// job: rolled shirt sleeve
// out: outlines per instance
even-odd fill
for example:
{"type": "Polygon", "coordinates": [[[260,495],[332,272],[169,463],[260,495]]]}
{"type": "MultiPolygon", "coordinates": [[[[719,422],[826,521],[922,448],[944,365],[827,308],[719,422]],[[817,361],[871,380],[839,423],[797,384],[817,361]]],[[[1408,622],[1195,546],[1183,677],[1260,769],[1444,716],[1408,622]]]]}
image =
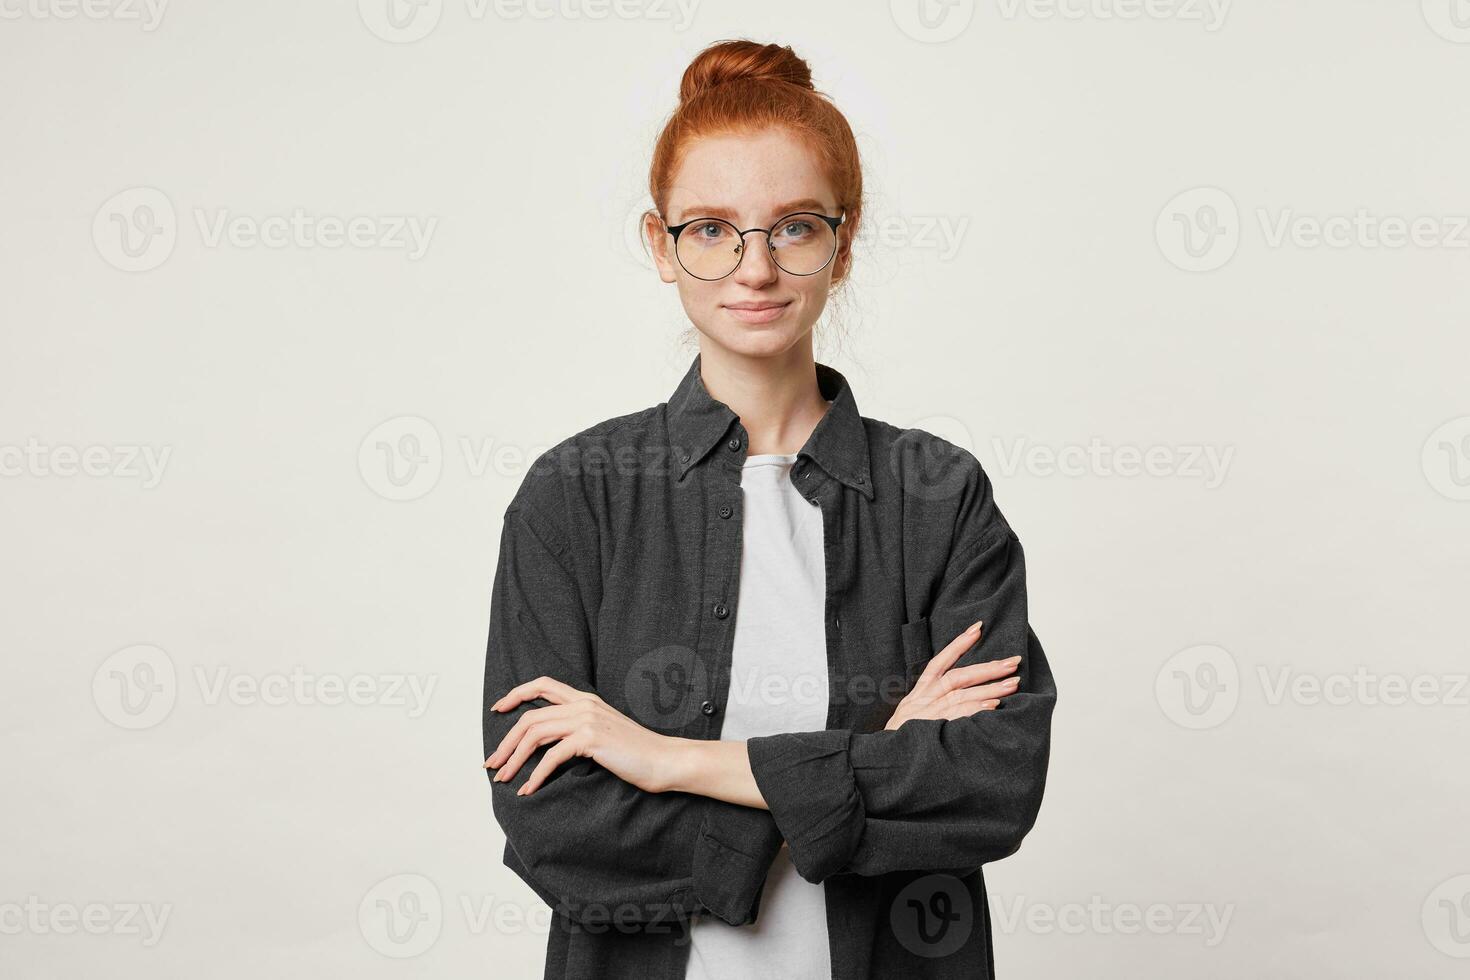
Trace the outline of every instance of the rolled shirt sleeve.
{"type": "MultiPolygon", "coordinates": [[[[652,923],[706,911],[735,926],[756,920],[761,889],[781,841],[770,813],[685,793],[649,793],[631,785],[591,760],[578,758],[563,763],[532,795],[516,795],[551,745],[539,746],[508,783],[491,780],[493,813],[507,835],[504,862],[553,908],[582,924],[652,923]]],[[[548,704],[539,698],[504,713],[489,707],[514,686],[545,674],[582,690],[594,690],[592,626],[597,591],[585,569],[580,576],[556,521],[541,513],[524,489],[506,512],[493,588],[484,685],[483,748],[488,758],[523,712],[548,704]]]]}
{"type": "Polygon", "coordinates": [[[763,736],[746,741],[753,775],[802,877],[817,883],[835,873],[874,875],[900,870],[970,870],[1014,853],[1037,819],[1045,784],[1056,686],[1044,652],[1028,620],[1024,557],[1019,541],[994,504],[990,483],[977,465],[977,477],[962,506],[957,546],[948,562],[927,618],[932,650],[943,647],[977,619],[984,622],[981,639],[955,662],[960,666],[1021,655],[1018,690],[1002,699],[997,708],[949,720],[914,719],[889,732],[857,733],[842,729],[763,736]]]}

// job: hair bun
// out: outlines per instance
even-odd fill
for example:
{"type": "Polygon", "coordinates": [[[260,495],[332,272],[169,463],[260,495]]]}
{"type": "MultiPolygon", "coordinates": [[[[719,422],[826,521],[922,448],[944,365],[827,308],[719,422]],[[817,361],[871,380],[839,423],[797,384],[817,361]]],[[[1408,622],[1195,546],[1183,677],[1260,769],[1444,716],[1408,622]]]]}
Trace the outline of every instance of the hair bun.
{"type": "Polygon", "coordinates": [[[734,40],[714,44],[701,51],[685,70],[680,86],[680,100],[685,104],[712,88],[734,81],[746,80],[783,82],[814,90],[810,69],[805,60],[798,56],[789,45],[763,44],[746,40],[734,40]]]}

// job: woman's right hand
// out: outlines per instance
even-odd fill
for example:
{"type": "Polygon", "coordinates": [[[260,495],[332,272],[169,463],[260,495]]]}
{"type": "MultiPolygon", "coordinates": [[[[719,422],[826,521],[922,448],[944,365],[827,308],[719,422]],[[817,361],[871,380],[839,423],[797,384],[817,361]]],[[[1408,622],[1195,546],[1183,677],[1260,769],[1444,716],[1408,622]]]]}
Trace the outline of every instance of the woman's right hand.
{"type": "Polygon", "coordinates": [[[913,688],[902,700],[885,726],[885,730],[896,729],[909,719],[954,719],[997,707],[1001,698],[1018,690],[1019,678],[1013,675],[1021,658],[1016,656],[1000,661],[983,662],[959,668],[951,669],[960,656],[979,640],[982,626],[978,621],[938,652],[929,662],[913,688]]]}

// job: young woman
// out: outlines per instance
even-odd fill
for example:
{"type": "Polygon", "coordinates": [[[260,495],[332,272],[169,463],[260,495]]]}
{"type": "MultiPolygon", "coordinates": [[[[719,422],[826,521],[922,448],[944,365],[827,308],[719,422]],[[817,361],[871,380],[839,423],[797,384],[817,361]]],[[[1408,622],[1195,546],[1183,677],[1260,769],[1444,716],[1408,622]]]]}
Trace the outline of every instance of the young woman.
{"type": "Polygon", "coordinates": [[[680,103],[654,149],[646,226],[662,281],[675,284],[700,348],[667,402],[600,423],[561,442],[537,460],[506,511],[491,608],[483,726],[494,813],[506,832],[505,862],[554,908],[545,977],[766,978],[992,977],[994,968],[982,865],[1015,852],[1035,821],[1043,795],[1056,684],[1028,619],[1023,553],[976,458],[932,434],[863,417],[844,375],[814,358],[813,331],[833,288],[847,278],[862,211],[861,169],[851,129],[789,47],[730,40],[701,51],[683,75],[680,103]]]}

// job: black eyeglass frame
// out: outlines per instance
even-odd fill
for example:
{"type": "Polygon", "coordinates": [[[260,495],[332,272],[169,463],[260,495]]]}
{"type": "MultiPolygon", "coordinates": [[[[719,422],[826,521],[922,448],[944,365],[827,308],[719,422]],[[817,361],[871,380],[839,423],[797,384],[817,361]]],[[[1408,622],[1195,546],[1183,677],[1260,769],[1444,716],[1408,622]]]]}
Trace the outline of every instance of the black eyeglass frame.
{"type": "Polygon", "coordinates": [[[845,221],[846,213],[836,217],[808,211],[798,211],[782,216],[768,228],[753,228],[742,231],[729,221],[714,217],[701,217],[690,219],[678,225],[666,225],[666,231],[673,236],[675,256],[681,267],[690,275],[703,281],[716,281],[727,277],[736,271],[743,260],[745,235],[755,232],[763,232],[767,234],[769,249],[778,268],[790,275],[808,276],[818,274],[832,262],[838,247],[838,227],[845,221]],[[777,226],[797,215],[807,215],[819,218],[828,224],[834,235],[834,243],[832,252],[822,266],[810,273],[791,273],[774,258],[776,250],[770,241],[777,226]],[[701,222],[718,222],[735,229],[741,243],[739,247],[740,255],[734,267],[724,275],[712,279],[696,275],[685,266],[678,254],[677,245],[679,236],[686,227],[701,222]]]}

